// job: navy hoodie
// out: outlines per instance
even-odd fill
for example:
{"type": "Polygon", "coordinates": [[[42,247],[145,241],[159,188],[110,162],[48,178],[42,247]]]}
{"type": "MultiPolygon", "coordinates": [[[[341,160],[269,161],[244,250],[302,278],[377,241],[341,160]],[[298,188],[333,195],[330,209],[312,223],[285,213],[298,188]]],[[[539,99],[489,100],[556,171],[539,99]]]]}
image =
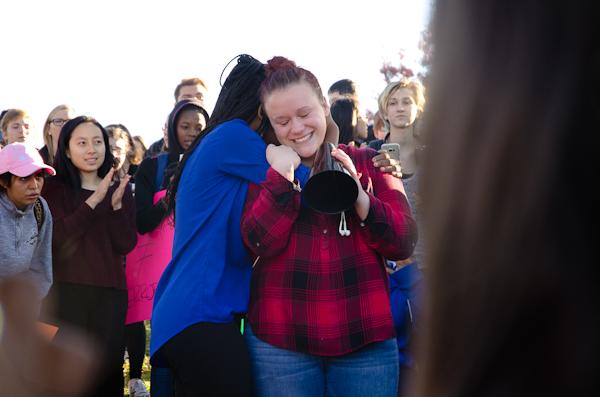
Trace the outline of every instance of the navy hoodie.
{"type": "Polygon", "coordinates": [[[166,207],[162,201],[153,205],[153,197],[156,192],[167,188],[169,183],[177,168],[180,156],[185,152],[177,138],[177,119],[182,111],[192,108],[198,109],[208,119],[208,115],[204,109],[198,101],[185,99],[179,102],[175,105],[169,116],[167,125],[168,131],[168,152],[158,154],[158,156],[144,159],[140,165],[135,177],[136,185],[135,191],[136,211],[136,222],[138,233],[143,234],[147,233],[155,229],[161,222],[166,214],[166,207]],[[157,186],[157,165],[159,156],[168,156],[167,164],[163,175],[158,177],[161,186],[157,186]]]}

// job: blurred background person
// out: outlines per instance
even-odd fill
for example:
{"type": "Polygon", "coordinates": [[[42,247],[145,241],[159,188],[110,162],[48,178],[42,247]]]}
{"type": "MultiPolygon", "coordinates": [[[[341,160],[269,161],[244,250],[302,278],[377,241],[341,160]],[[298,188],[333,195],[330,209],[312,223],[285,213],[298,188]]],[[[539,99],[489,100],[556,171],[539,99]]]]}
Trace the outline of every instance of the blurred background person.
{"type": "MultiPolygon", "coordinates": [[[[204,102],[207,96],[208,88],[202,79],[195,77],[183,79],[177,86],[174,91],[175,104],[185,99],[191,100],[192,99],[198,102],[200,106],[204,107],[204,102]]],[[[153,157],[159,153],[168,151],[168,119],[163,126],[163,137],[157,141],[151,144],[146,153],[146,157],[153,157]]]]}
{"type": "Polygon", "coordinates": [[[204,81],[196,77],[191,78],[183,79],[176,87],[174,92],[175,102],[179,102],[184,99],[193,99],[199,102],[201,106],[204,106],[204,102],[208,91],[208,89],[204,81]]]}
{"type": "MultiPolygon", "coordinates": [[[[415,128],[417,121],[421,116],[425,106],[424,87],[417,81],[404,79],[389,84],[379,96],[378,101],[380,119],[386,132],[384,139],[371,141],[368,146],[380,152],[384,143],[396,143],[400,144],[398,152],[403,183],[413,216],[421,229],[420,214],[420,201],[418,193],[418,176],[417,151],[423,147],[415,128]]],[[[411,342],[420,329],[422,283],[423,277],[420,270],[424,264],[424,242],[421,235],[412,256],[404,260],[396,261],[388,261],[388,270],[390,281],[390,295],[400,361],[400,394],[409,379],[415,366],[411,342]]]]}
{"type": "Polygon", "coordinates": [[[327,91],[330,106],[333,106],[336,101],[340,99],[348,99],[352,101],[358,112],[356,121],[354,128],[355,139],[360,143],[368,140],[368,132],[366,120],[363,117],[360,112],[360,103],[355,82],[349,79],[342,79],[332,84],[327,91]]]}
{"type": "Polygon", "coordinates": [[[136,212],[137,232],[143,235],[155,229],[163,220],[167,213],[163,198],[154,204],[153,198],[156,192],[164,190],[168,187],[174,172],[180,160],[180,156],[188,149],[194,140],[206,126],[208,121],[208,114],[197,100],[183,100],[175,105],[168,118],[168,136],[171,143],[168,152],[157,156],[145,159],[140,165],[137,173],[136,212]]]}
{"type": "Polygon", "coordinates": [[[383,143],[398,143],[400,147],[400,161],[404,180],[416,173],[419,152],[424,148],[423,140],[419,133],[418,125],[424,111],[425,101],[425,93],[423,85],[417,80],[411,80],[404,78],[402,80],[390,83],[379,96],[378,101],[379,112],[384,124],[386,135],[384,139],[372,141],[368,146],[376,150],[380,150],[383,143]]]}
{"type": "Polygon", "coordinates": [[[20,109],[8,109],[2,118],[0,128],[2,132],[4,141],[6,145],[16,142],[25,142],[28,140],[32,124],[29,114],[25,111],[20,109]]]}
{"type": "Polygon", "coordinates": [[[4,138],[4,134],[2,131],[2,119],[6,113],[7,113],[8,109],[4,110],[3,109],[1,113],[0,114],[0,149],[6,144],[4,138]]]}
{"type": "Polygon", "coordinates": [[[378,111],[373,115],[372,126],[373,140],[377,139],[378,140],[382,140],[384,139],[386,134],[383,120],[379,111],[378,111]]]}
{"type": "Polygon", "coordinates": [[[422,191],[427,243],[427,292],[424,335],[419,342],[418,369],[413,396],[593,396],[600,390],[600,306],[597,237],[597,197],[589,190],[598,178],[599,79],[600,61],[598,10],[596,2],[577,0],[568,3],[510,0],[499,2],[484,2],[461,0],[438,0],[433,21],[434,56],[431,74],[431,93],[424,134],[428,145],[422,176],[422,191]]]}
{"type": "MultiPolygon", "coordinates": [[[[146,347],[146,329],[143,321],[125,325],[125,345],[129,362],[129,373],[128,388],[129,392],[132,397],[145,397],[150,395],[141,377],[146,347]]],[[[132,170],[132,161],[136,154],[134,141],[130,134],[129,130],[122,124],[110,124],[105,127],[109,137],[109,143],[111,152],[115,160],[113,164],[119,179],[121,179],[128,175],[131,176],[129,182],[134,192],[134,176],[136,167],[132,170]]],[[[125,266],[125,256],[122,257],[125,266]]]]}
{"type": "Polygon", "coordinates": [[[140,135],[136,135],[132,137],[134,144],[134,148],[135,154],[131,162],[132,166],[136,167],[137,172],[137,168],[143,160],[147,150],[147,147],[143,139],[140,135]]]}
{"type": "MultiPolygon", "coordinates": [[[[380,95],[378,99],[379,112],[383,121],[386,134],[385,138],[381,140],[375,140],[369,143],[369,147],[379,151],[384,143],[399,143],[399,158],[405,190],[415,220],[419,221],[420,201],[418,190],[419,169],[418,165],[419,157],[425,146],[417,132],[416,126],[423,113],[425,104],[424,88],[421,83],[416,80],[403,79],[389,84],[380,95]]],[[[415,250],[413,257],[397,265],[402,266],[415,262],[423,267],[423,239],[420,239],[415,250]]]]}
{"type": "Polygon", "coordinates": [[[168,117],[162,128],[162,132],[163,134],[162,138],[155,142],[151,144],[145,152],[144,158],[151,158],[168,151],[168,117]]]}
{"type": "Polygon", "coordinates": [[[356,145],[358,136],[356,131],[357,121],[359,117],[358,110],[355,103],[351,99],[343,98],[335,101],[331,106],[331,116],[339,129],[339,143],[347,145],[349,144],[356,145]]]}
{"type": "Polygon", "coordinates": [[[76,116],[73,108],[66,104],[62,104],[55,107],[49,114],[44,124],[43,133],[44,146],[39,150],[40,154],[46,163],[53,164],[58,146],[58,139],[63,125],[69,120],[76,116]]]}
{"type": "MultiPolygon", "coordinates": [[[[109,143],[111,152],[114,158],[114,162],[113,166],[116,170],[116,173],[119,178],[123,178],[126,175],[134,176],[136,172],[129,172],[135,155],[135,144],[128,129],[122,124],[110,124],[105,127],[109,137],[109,143]]],[[[129,183],[133,183],[132,178],[129,183]]]]}
{"type": "Polygon", "coordinates": [[[358,102],[358,97],[356,84],[352,80],[348,79],[343,79],[337,81],[330,86],[327,93],[330,105],[331,106],[336,100],[343,99],[349,99],[353,101],[358,102]]]}

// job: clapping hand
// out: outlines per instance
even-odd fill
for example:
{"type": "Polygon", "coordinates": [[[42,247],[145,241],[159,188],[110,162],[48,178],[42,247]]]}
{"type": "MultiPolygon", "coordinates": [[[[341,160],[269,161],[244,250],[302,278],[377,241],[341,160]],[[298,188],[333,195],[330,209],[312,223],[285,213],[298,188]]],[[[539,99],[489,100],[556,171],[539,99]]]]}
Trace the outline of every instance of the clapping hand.
{"type": "Polygon", "coordinates": [[[113,210],[118,210],[122,208],[122,199],[126,188],[128,184],[131,177],[130,175],[126,175],[126,176],[122,178],[118,187],[113,193],[111,198],[111,202],[113,210]]]}

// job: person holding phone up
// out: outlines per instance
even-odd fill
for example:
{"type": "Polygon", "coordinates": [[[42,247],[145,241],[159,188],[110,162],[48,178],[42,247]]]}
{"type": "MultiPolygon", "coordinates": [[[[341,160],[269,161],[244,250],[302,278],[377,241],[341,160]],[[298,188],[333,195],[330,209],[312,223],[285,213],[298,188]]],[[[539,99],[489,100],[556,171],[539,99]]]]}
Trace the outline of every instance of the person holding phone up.
{"type": "MultiPolygon", "coordinates": [[[[424,110],[425,101],[423,85],[417,80],[403,79],[399,81],[390,83],[381,94],[378,99],[379,112],[383,118],[386,135],[384,139],[370,142],[369,147],[379,151],[382,155],[374,157],[375,164],[383,159],[395,160],[399,162],[402,170],[401,175],[414,218],[417,219],[419,203],[417,194],[418,172],[418,157],[424,146],[418,133],[418,122],[424,110]]],[[[420,257],[419,251],[415,251],[419,262],[420,257]]]]}
{"type": "MultiPolygon", "coordinates": [[[[385,139],[370,142],[369,147],[379,151],[379,155],[373,158],[374,165],[383,171],[389,172],[388,167],[396,162],[400,163],[402,181],[411,209],[412,217],[419,223],[419,201],[418,192],[419,156],[424,146],[419,135],[418,123],[424,109],[425,101],[423,85],[417,80],[402,79],[387,86],[378,98],[379,113],[384,121],[385,139]]],[[[419,238],[413,254],[410,258],[399,261],[388,261],[388,270],[390,281],[390,300],[394,324],[396,330],[400,367],[399,390],[401,390],[413,366],[409,347],[412,335],[418,327],[421,282],[422,276],[420,269],[423,265],[423,239],[419,238]]]]}

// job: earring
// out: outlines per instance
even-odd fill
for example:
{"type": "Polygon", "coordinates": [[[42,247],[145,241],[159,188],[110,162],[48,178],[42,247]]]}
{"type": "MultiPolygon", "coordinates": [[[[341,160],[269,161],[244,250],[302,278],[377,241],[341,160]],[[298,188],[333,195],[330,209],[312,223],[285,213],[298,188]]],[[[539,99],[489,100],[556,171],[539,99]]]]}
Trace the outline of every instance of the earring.
{"type": "Polygon", "coordinates": [[[262,121],[263,117],[262,106],[262,104],[260,104],[257,111],[257,116],[260,121],[262,121]]]}

